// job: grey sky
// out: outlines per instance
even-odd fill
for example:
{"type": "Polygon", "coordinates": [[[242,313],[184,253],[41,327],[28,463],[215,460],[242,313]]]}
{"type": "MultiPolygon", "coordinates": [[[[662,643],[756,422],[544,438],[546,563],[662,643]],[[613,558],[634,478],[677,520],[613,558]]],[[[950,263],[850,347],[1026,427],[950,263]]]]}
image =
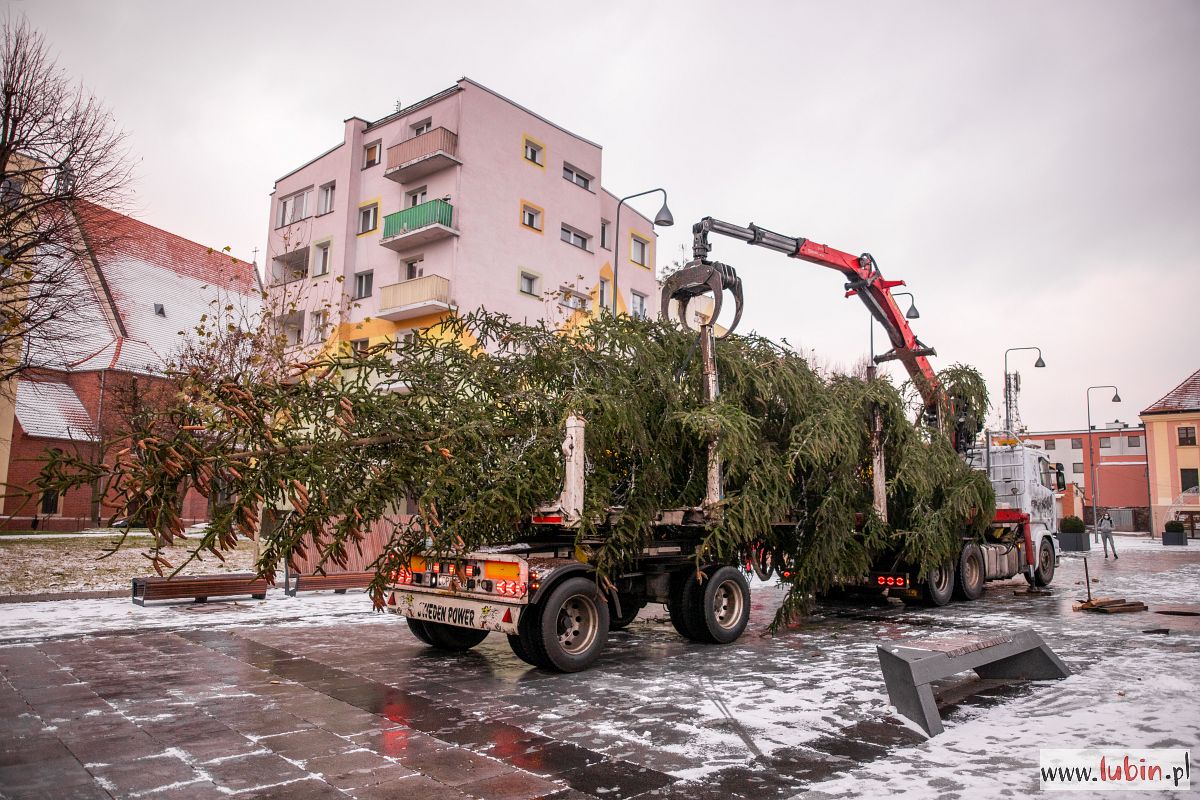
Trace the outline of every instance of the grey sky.
{"type": "MultiPolygon", "coordinates": [[[[1030,354],[1013,354],[1024,379],[1021,414],[1031,429],[1083,427],[1086,385],[1116,383],[1125,403],[1094,392],[1095,420],[1130,419],[1200,365],[1200,4],[1192,0],[1112,2],[640,3],[535,3],[87,2],[12,0],[57,48],[60,63],[108,102],[139,156],[138,215],[147,222],[246,257],[265,246],[269,193],[275,178],[340,141],[344,117],[374,119],[469,76],[605,147],[604,184],[620,195],[665,185],[677,227],[661,230],[659,261],[673,257],[704,214],[800,235],[852,252],[871,251],[887,277],[907,280],[922,312],[916,332],[940,352],[934,366],[964,361],[983,369],[999,399],[1004,348],[1040,344],[1049,367],[1034,371],[1030,354]]],[[[867,352],[867,315],[858,300],[842,300],[840,275],[729,241],[718,241],[713,257],[737,267],[747,285],[746,327],[815,351],[831,363],[852,364],[867,352]]]]}

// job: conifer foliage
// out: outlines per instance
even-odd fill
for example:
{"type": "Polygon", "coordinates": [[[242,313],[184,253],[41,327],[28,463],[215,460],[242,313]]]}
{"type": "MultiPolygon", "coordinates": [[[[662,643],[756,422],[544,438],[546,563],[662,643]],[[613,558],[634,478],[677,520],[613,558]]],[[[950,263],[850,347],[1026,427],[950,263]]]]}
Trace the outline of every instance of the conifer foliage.
{"type": "MultiPolygon", "coordinates": [[[[59,490],[100,481],[120,515],[143,518],[165,543],[183,534],[177,509],[188,486],[220,499],[209,531],[192,546],[201,557],[230,549],[240,537],[261,536],[260,571],[269,576],[293,554],[316,550],[324,564],[343,564],[371,526],[383,521],[394,531],[387,551],[376,563],[375,602],[381,603],[392,559],[427,548],[447,554],[520,539],[536,506],[558,496],[563,476],[561,445],[568,415],[586,419],[586,506],[576,541],[602,580],[628,566],[657,530],[652,523],[661,510],[700,506],[705,488],[705,442],[717,433],[725,471],[725,496],[711,524],[700,531],[702,562],[737,559],[759,542],[791,564],[790,611],[840,578],[865,573],[873,562],[890,557],[922,570],[953,558],[961,535],[982,533],[994,505],[990,487],[981,474],[969,470],[942,435],[914,426],[901,392],[888,381],[819,374],[796,352],[755,335],[734,335],[717,343],[720,395],[714,404],[702,403],[695,335],[664,323],[607,316],[565,331],[476,311],[411,337],[361,352],[327,350],[278,380],[259,372],[216,374],[197,367],[178,372],[176,400],[129,432],[128,446],[111,465],[93,465],[59,452],[45,465],[40,485],[59,490]],[[875,406],[883,414],[888,496],[888,525],[871,512],[870,418],[875,406]]],[[[945,374],[959,413],[982,419],[987,401],[977,371],[957,366],[945,374]]],[[[174,568],[152,553],[157,569],[174,568]]]]}

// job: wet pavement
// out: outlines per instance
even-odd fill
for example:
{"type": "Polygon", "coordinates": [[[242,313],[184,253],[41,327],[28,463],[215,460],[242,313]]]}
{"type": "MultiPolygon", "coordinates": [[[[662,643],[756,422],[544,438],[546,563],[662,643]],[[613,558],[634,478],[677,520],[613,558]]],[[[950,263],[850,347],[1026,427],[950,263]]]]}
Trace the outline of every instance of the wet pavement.
{"type": "Polygon", "coordinates": [[[1093,594],[1146,601],[1151,612],[1108,616],[1072,612],[1071,601],[1085,594],[1081,557],[1065,556],[1050,597],[1018,596],[1024,581],[991,584],[983,600],[933,610],[855,604],[830,606],[786,634],[763,636],[782,595],[777,588],[756,584],[750,629],[737,644],[723,647],[692,644],[676,636],[660,606],[648,607],[629,630],[612,634],[600,662],[584,674],[560,675],[533,670],[515,657],[498,634],[467,654],[442,654],[422,646],[395,616],[371,614],[363,597],[317,595],[252,604],[160,605],[130,610],[117,599],[11,605],[0,608],[0,796],[62,798],[275,797],[300,798],[608,798],[849,797],[905,790],[906,796],[1021,796],[1037,790],[1037,747],[1196,747],[1200,725],[1193,698],[1200,678],[1200,618],[1188,614],[1200,585],[1200,547],[1176,549],[1139,541],[1125,548],[1119,562],[1090,557],[1093,594]],[[889,707],[874,649],[877,641],[989,635],[1024,626],[1036,628],[1073,670],[1065,681],[1019,685],[963,680],[943,686],[945,733],[928,741],[889,707]]]}

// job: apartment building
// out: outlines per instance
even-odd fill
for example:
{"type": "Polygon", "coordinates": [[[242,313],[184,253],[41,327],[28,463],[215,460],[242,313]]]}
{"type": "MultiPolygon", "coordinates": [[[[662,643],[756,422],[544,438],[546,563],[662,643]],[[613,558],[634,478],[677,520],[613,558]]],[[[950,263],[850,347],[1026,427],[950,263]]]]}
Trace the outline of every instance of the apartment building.
{"type": "Polygon", "coordinates": [[[1200,393],[1200,370],[1197,370],[1164,396],[1141,412],[1140,416],[1148,432],[1151,496],[1154,532],[1161,532],[1167,520],[1178,519],[1184,522],[1190,537],[1200,536],[1200,393]]]}
{"type": "Polygon", "coordinates": [[[465,77],[451,87],[372,123],[355,117],[346,120],[343,142],[277,180],[272,196],[268,270],[271,300],[293,344],[315,345],[331,341],[372,342],[436,323],[454,308],[465,312],[481,307],[532,322],[545,319],[558,323],[613,307],[620,313],[656,314],[656,234],[650,220],[625,206],[616,232],[617,198],[602,187],[602,147],[465,77]]]}
{"type": "Polygon", "coordinates": [[[1082,502],[1089,522],[1097,493],[1101,507],[1141,509],[1136,516],[1139,522],[1148,511],[1149,499],[1146,430],[1144,426],[1116,420],[1095,425],[1091,431],[1081,429],[1022,433],[1022,440],[1040,443],[1050,461],[1062,463],[1067,480],[1082,489],[1082,502]]]}

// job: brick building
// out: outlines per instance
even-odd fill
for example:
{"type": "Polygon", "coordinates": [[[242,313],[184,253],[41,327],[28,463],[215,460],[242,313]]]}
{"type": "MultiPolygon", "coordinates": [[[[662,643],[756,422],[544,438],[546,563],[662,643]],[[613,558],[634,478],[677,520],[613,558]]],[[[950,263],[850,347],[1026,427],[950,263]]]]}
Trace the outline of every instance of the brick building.
{"type": "MultiPolygon", "coordinates": [[[[120,214],[104,210],[88,215],[88,225],[102,225],[106,244],[102,252],[89,247],[90,260],[73,273],[74,285],[63,288],[79,300],[35,346],[31,361],[39,366],[24,373],[9,390],[16,397],[3,525],[6,529],[80,530],[107,519],[113,512],[92,489],[80,488],[63,495],[33,493],[31,488],[47,451],[54,448],[99,460],[132,403],[144,401],[167,386],[160,369],[182,343],[181,333],[193,330],[214,302],[235,303],[251,310],[259,301],[260,284],[255,266],[120,214]]],[[[182,517],[189,523],[208,519],[207,501],[192,491],[185,500],[182,517]]]]}
{"type": "Polygon", "coordinates": [[[1162,532],[1166,520],[1176,518],[1184,521],[1191,537],[1200,536],[1200,411],[1200,370],[1197,370],[1172,390],[1140,413],[1146,429],[1149,446],[1149,470],[1154,533],[1162,532]]]}
{"type": "Polygon", "coordinates": [[[1078,486],[1081,492],[1082,517],[1090,523],[1096,499],[1103,508],[1136,510],[1123,528],[1144,530],[1149,509],[1149,493],[1146,433],[1145,427],[1116,420],[1095,425],[1091,431],[1080,429],[1022,433],[1021,439],[1040,443],[1051,462],[1062,463],[1067,481],[1078,486]]]}

